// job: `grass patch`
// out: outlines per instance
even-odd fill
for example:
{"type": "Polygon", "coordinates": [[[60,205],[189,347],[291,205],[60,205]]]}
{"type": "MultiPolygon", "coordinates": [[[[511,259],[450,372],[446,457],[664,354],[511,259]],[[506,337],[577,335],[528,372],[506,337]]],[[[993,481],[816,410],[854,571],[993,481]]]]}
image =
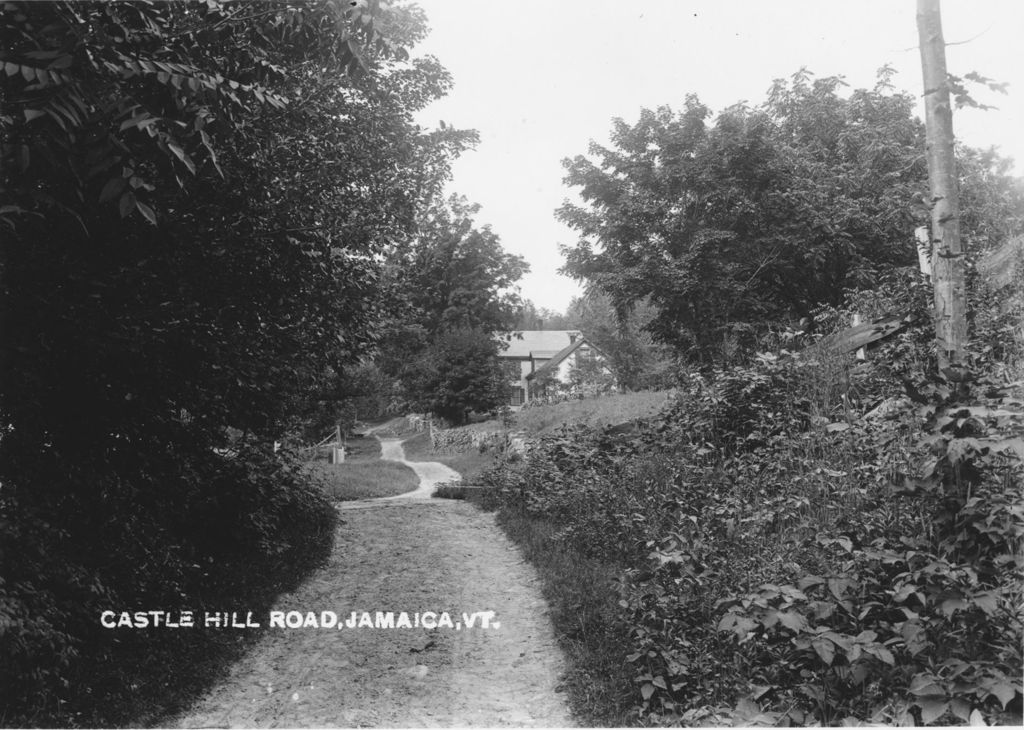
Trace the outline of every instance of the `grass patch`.
{"type": "Polygon", "coordinates": [[[438,454],[433,451],[429,433],[422,432],[404,441],[403,446],[407,461],[429,461],[442,463],[458,472],[462,477],[463,482],[471,484],[477,483],[479,474],[494,465],[496,460],[495,454],[491,452],[481,452],[477,449],[473,448],[461,453],[447,454],[438,454]]]}
{"type": "MultiPolygon", "coordinates": [[[[373,436],[354,436],[348,438],[345,443],[345,463],[379,460],[381,455],[381,445],[379,439],[373,436]]],[[[335,446],[329,445],[318,448],[315,455],[317,460],[328,461],[335,446]]]]}
{"type": "Polygon", "coordinates": [[[673,391],[642,391],[634,393],[613,394],[578,400],[567,401],[551,405],[525,407],[515,414],[515,428],[533,435],[551,432],[564,425],[574,425],[581,424],[591,426],[617,425],[631,420],[649,418],[657,414],[666,402],[673,391]]]}
{"type": "MultiPolygon", "coordinates": [[[[637,724],[634,703],[635,684],[625,657],[630,653],[629,643],[616,622],[617,598],[610,582],[620,573],[618,566],[587,557],[570,548],[557,538],[557,527],[552,523],[503,508],[498,515],[498,522],[541,576],[543,594],[550,607],[550,613],[559,642],[568,660],[564,683],[572,711],[583,727],[620,727],[637,724]]],[[[470,494],[471,501],[486,506],[491,496],[478,489],[480,494],[470,494]]]]}
{"type": "Polygon", "coordinates": [[[395,462],[377,460],[348,461],[338,464],[331,464],[323,462],[314,462],[309,465],[310,471],[318,478],[328,498],[334,501],[346,501],[369,498],[394,496],[412,491],[419,486],[419,478],[408,466],[395,462]]]}
{"type": "Polygon", "coordinates": [[[453,483],[451,484],[442,484],[437,486],[431,496],[435,498],[474,501],[477,494],[492,488],[473,485],[466,485],[459,483],[453,483]]]}
{"type": "Polygon", "coordinates": [[[345,463],[361,461],[379,460],[381,456],[381,445],[379,439],[372,436],[355,436],[347,439],[345,445],[345,463]]]}

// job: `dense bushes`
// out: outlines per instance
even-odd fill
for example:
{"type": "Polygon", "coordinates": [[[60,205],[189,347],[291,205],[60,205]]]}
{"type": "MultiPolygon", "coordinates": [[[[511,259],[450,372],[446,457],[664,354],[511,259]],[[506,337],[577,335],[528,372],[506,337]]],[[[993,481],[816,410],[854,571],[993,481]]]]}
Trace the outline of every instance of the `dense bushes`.
{"type": "Polygon", "coordinates": [[[695,376],[661,415],[631,433],[580,428],[542,439],[521,464],[508,464],[488,475],[503,511],[557,527],[548,549],[570,552],[620,569],[614,585],[594,585],[591,590],[616,593],[619,610],[613,626],[630,647],[618,658],[633,668],[633,700],[640,715],[654,722],[712,723],[738,720],[746,724],[774,723],[909,722],[1020,721],[1021,628],[1016,608],[1020,600],[1024,514],[1020,400],[995,380],[976,382],[967,401],[955,384],[923,377],[919,368],[928,358],[917,344],[924,334],[912,327],[863,364],[764,354],[750,363],[695,376]],[[886,397],[886,407],[866,415],[886,397]]]}
{"type": "Polygon", "coordinates": [[[409,246],[421,213],[442,188],[452,159],[475,135],[450,128],[429,131],[413,121],[415,112],[445,93],[451,79],[434,59],[411,59],[408,52],[427,32],[421,10],[376,2],[226,3],[6,2],[0,17],[0,138],[0,561],[0,724],[138,724],[200,681],[214,647],[234,644],[214,631],[106,631],[98,626],[100,609],[256,609],[283,584],[305,574],[329,545],[335,513],[285,456],[272,454],[271,444],[299,436],[320,440],[324,429],[354,417],[343,407],[355,378],[350,367],[378,341],[388,299],[383,257],[409,246]]]}
{"type": "Polygon", "coordinates": [[[3,725],[116,725],[180,701],[198,675],[184,670],[169,689],[164,678],[192,661],[214,662],[227,637],[197,630],[109,630],[100,625],[100,611],[169,610],[260,610],[279,591],[325,558],[332,545],[336,514],[317,488],[309,486],[298,465],[249,444],[228,456],[187,454],[180,449],[158,452],[116,475],[87,462],[52,462],[52,472],[74,479],[76,490],[54,490],[44,477],[25,486],[37,494],[22,501],[19,490],[4,487],[0,549],[5,565],[0,591],[0,655],[0,683],[6,690],[3,725]],[[164,480],[159,489],[146,489],[145,473],[159,467],[164,480]],[[48,500],[37,493],[48,490],[48,500]]]}

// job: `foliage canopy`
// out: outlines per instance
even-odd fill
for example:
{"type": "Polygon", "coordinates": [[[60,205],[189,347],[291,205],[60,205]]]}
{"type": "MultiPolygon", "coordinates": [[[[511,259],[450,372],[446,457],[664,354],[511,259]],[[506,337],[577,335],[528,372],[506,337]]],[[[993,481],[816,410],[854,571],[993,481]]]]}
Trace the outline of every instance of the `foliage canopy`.
{"type": "MultiPolygon", "coordinates": [[[[715,358],[724,337],[747,342],[774,323],[812,317],[819,304],[838,305],[847,290],[872,288],[884,269],[916,262],[911,232],[927,218],[927,206],[912,203],[928,191],[923,126],[913,115],[913,98],[893,91],[885,68],[874,88],[846,91],[840,77],[814,78],[806,70],[774,84],[760,106],[734,105],[712,118],[710,110],[691,94],[679,112],[666,107],[643,111],[635,124],[614,120],[610,147],[591,143],[589,155],[565,160],[567,184],[576,187],[585,204],[564,203],[557,216],[582,235],[577,245],[567,248],[564,271],[608,294],[619,312],[646,298],[658,311],[648,328],[661,340],[697,358],[715,358]]],[[[994,186],[1007,192],[1008,177],[990,152],[973,156],[978,169],[965,168],[964,185],[980,206],[966,216],[980,234],[1003,224],[991,208],[1006,208],[987,196],[994,186]],[[983,179],[1000,179],[975,187],[983,179]]]]}
{"type": "Polygon", "coordinates": [[[444,184],[451,158],[474,140],[472,132],[421,129],[411,115],[447,90],[451,79],[433,58],[409,59],[408,48],[426,32],[419,9],[375,2],[209,2],[201,3],[5,3],[0,18],[2,173],[0,181],[0,317],[0,418],[0,552],[5,560],[3,622],[20,628],[1,634],[1,682],[21,704],[4,709],[31,724],[68,724],[61,712],[95,712],[91,724],[122,724],[135,699],[107,700],[97,687],[128,687],[114,679],[130,647],[96,634],[97,605],[198,607],[239,589],[220,573],[243,560],[267,578],[309,567],[333,537],[333,510],[283,453],[273,453],[272,443],[306,417],[355,358],[376,344],[384,314],[383,253],[411,241],[419,215],[444,184]]]}

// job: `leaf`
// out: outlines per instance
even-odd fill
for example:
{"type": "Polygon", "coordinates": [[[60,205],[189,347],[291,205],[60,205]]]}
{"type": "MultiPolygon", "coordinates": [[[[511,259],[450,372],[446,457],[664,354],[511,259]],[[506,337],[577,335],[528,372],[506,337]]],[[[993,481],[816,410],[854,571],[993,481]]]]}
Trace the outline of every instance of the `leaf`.
{"type": "Polygon", "coordinates": [[[991,441],[989,445],[990,450],[995,453],[1000,453],[1006,451],[1016,455],[1019,459],[1024,460],[1024,439],[1018,437],[991,441]]]}
{"type": "Polygon", "coordinates": [[[879,646],[880,647],[865,647],[864,651],[874,656],[884,663],[890,666],[895,666],[895,659],[892,653],[887,648],[879,646]]]}
{"type": "Polygon", "coordinates": [[[833,543],[838,544],[847,552],[849,553],[853,551],[853,544],[851,539],[845,536],[839,536],[833,540],[833,543]]]}
{"type": "Polygon", "coordinates": [[[1015,697],[1019,690],[1013,685],[1007,682],[1001,682],[990,689],[991,694],[997,697],[1005,710],[1007,704],[1015,697]]]}
{"type": "Polygon", "coordinates": [[[655,688],[653,684],[649,683],[645,683],[641,688],[641,695],[644,701],[648,701],[652,697],[655,692],[655,688]]]}
{"type": "Polygon", "coordinates": [[[144,126],[147,122],[151,123],[157,120],[147,112],[143,112],[135,115],[121,123],[118,130],[123,131],[130,128],[144,126]]]}
{"type": "Polygon", "coordinates": [[[969,724],[972,726],[988,726],[982,714],[979,710],[975,709],[971,713],[969,719],[969,724]]]}
{"type": "Polygon", "coordinates": [[[835,656],[835,646],[829,639],[817,638],[811,641],[811,646],[826,665],[831,666],[835,656]]]}
{"type": "Polygon", "coordinates": [[[805,590],[810,587],[822,584],[826,582],[824,578],[812,575],[802,577],[798,582],[798,585],[801,590],[805,590]]]}
{"type": "Polygon", "coordinates": [[[971,603],[980,608],[985,614],[990,615],[994,614],[998,608],[998,595],[990,590],[985,592],[981,592],[971,596],[971,603]]]}
{"type": "Polygon", "coordinates": [[[720,620],[717,627],[719,631],[733,631],[741,641],[745,639],[751,631],[757,627],[758,623],[748,617],[739,615],[728,611],[720,620]]]}
{"type": "Polygon", "coordinates": [[[180,146],[172,142],[167,142],[167,147],[187,168],[193,175],[196,173],[196,168],[193,162],[180,146]]]}
{"type": "Polygon", "coordinates": [[[738,702],[734,710],[736,714],[745,719],[749,719],[751,717],[760,713],[760,705],[749,697],[743,697],[738,702]]]}
{"type": "Polygon", "coordinates": [[[151,224],[156,225],[157,219],[154,210],[148,205],[136,200],[135,204],[137,209],[151,224]]]}
{"type": "Polygon", "coordinates": [[[834,604],[824,601],[814,601],[810,604],[815,618],[819,620],[819,621],[830,617],[834,614],[835,608],[834,604]]]}
{"type": "Polygon", "coordinates": [[[927,637],[927,633],[923,626],[917,621],[906,621],[901,625],[900,632],[911,655],[915,656],[925,649],[929,644],[927,637]]]}
{"type": "Polygon", "coordinates": [[[134,193],[130,192],[126,192],[121,197],[119,201],[119,213],[122,218],[127,217],[135,208],[136,201],[134,193]]]}
{"type": "Polygon", "coordinates": [[[909,692],[917,696],[936,695],[940,695],[944,694],[942,688],[936,683],[936,679],[931,674],[922,673],[914,676],[910,684],[909,692]]]}
{"type": "Polygon", "coordinates": [[[829,578],[827,582],[829,589],[836,598],[842,600],[843,596],[848,588],[851,586],[851,581],[843,578],[829,578]]]}
{"type": "Polygon", "coordinates": [[[804,617],[795,611],[783,611],[778,613],[779,622],[784,626],[798,633],[807,629],[807,623],[804,617]]]}
{"type": "Polygon", "coordinates": [[[857,662],[851,669],[850,676],[855,684],[862,684],[871,674],[871,668],[867,662],[857,662]]]}
{"type": "Polygon", "coordinates": [[[850,424],[846,422],[834,422],[826,425],[824,429],[828,432],[837,432],[844,431],[850,428],[850,424]]]}
{"type": "Polygon", "coordinates": [[[121,176],[117,176],[110,179],[101,191],[99,198],[100,203],[108,202],[119,196],[128,184],[128,181],[121,176]]]}
{"type": "Polygon", "coordinates": [[[923,724],[928,724],[943,716],[948,708],[948,704],[944,697],[920,697],[916,703],[921,710],[921,716],[923,724]]]}
{"type": "Polygon", "coordinates": [[[981,452],[981,445],[977,439],[972,438],[951,439],[947,447],[946,456],[950,463],[957,464],[967,459],[969,455],[981,452]]]}
{"type": "Polygon", "coordinates": [[[956,717],[963,721],[968,721],[971,714],[971,704],[962,698],[955,698],[950,701],[950,709],[956,717]]]}
{"type": "Polygon", "coordinates": [[[942,602],[939,608],[940,612],[944,614],[947,618],[952,616],[957,610],[965,610],[968,606],[967,601],[959,597],[950,598],[942,602]]]}

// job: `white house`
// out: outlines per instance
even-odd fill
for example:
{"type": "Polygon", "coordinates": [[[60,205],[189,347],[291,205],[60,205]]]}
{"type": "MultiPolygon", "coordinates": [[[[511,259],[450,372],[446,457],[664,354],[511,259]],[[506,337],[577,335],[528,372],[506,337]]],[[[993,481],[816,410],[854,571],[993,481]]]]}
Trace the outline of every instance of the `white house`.
{"type": "MultiPolygon", "coordinates": [[[[508,365],[511,389],[510,406],[519,407],[529,400],[532,384],[547,376],[564,384],[569,384],[571,370],[585,361],[604,361],[604,356],[586,340],[578,330],[524,330],[510,333],[509,347],[498,357],[508,365]]],[[[605,366],[601,369],[610,372],[605,366]]]]}

